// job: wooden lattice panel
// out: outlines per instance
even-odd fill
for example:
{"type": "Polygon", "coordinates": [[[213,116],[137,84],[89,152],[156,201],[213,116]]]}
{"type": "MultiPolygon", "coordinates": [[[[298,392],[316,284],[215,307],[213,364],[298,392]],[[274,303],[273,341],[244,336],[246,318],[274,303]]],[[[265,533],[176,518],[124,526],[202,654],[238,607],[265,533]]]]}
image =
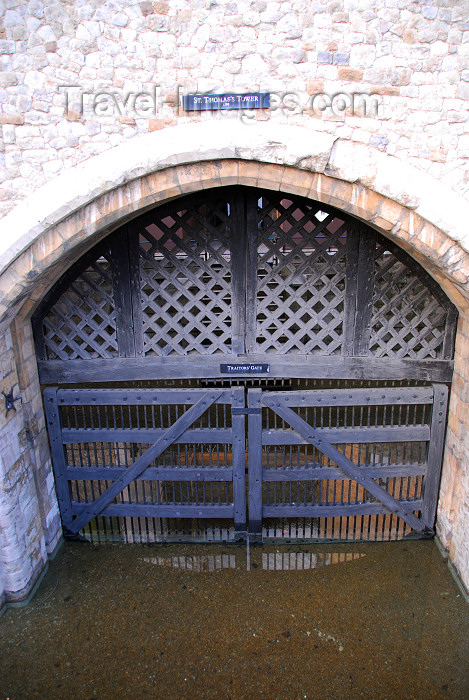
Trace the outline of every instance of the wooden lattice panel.
{"type": "Polygon", "coordinates": [[[120,378],[165,376],[169,377],[218,376],[224,373],[220,357],[270,365],[271,376],[311,376],[356,377],[369,376],[426,378],[447,382],[451,377],[457,310],[429,274],[403,250],[385,237],[328,205],[277,192],[238,187],[227,187],[188,196],[148,211],[119,228],[82,257],[49,292],[32,318],[41,377],[47,384],[73,376],[73,381],[97,381],[103,376],[113,376],[117,358],[120,378]],[[73,369],[65,366],[63,361],[77,361],[73,369]]]}
{"type": "Polygon", "coordinates": [[[373,302],[373,312],[371,325],[370,352],[377,357],[390,357],[424,359],[429,358],[438,359],[443,357],[447,315],[447,311],[417,274],[406,266],[382,244],[378,244],[376,250],[373,302]]]}
{"type": "Polygon", "coordinates": [[[256,353],[320,353],[326,355],[340,354],[343,340],[343,325],[346,273],[346,256],[347,240],[344,222],[335,216],[321,211],[318,206],[292,200],[273,195],[268,199],[264,196],[259,200],[257,226],[258,231],[257,308],[256,353]]]}
{"type": "Polygon", "coordinates": [[[116,319],[111,270],[110,254],[106,251],[102,256],[90,263],[86,269],[72,281],[43,319],[43,334],[45,354],[48,359],[72,360],[77,359],[108,358],[117,357],[116,319]]]}
{"type": "Polygon", "coordinates": [[[140,267],[144,354],[161,356],[174,355],[230,353],[232,326],[231,262],[229,224],[229,207],[224,199],[174,211],[169,215],[157,219],[140,230],[140,267]]]}

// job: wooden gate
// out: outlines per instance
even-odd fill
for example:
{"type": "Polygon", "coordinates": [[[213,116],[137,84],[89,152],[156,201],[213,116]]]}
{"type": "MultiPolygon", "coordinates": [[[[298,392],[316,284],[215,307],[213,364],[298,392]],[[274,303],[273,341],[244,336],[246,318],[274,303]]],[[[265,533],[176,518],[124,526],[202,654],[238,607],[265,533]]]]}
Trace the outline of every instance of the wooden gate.
{"type": "Polygon", "coordinates": [[[393,387],[276,391],[238,387],[230,389],[142,390],[71,390],[45,389],[45,401],[60,508],[66,535],[82,534],[92,540],[111,539],[138,542],[170,540],[235,540],[246,536],[246,485],[249,504],[249,533],[253,539],[294,539],[306,541],[400,539],[406,536],[429,536],[433,534],[446,421],[448,390],[445,384],[416,387],[393,387]],[[248,432],[245,437],[245,414],[248,418],[248,432]]]}
{"type": "Polygon", "coordinates": [[[81,531],[91,539],[121,539],[128,542],[174,539],[236,539],[246,532],[244,405],[244,389],[174,390],[62,390],[47,388],[44,396],[58,496],[64,530],[67,535],[76,535],[81,531]]]}
{"type": "Polygon", "coordinates": [[[249,528],[251,535],[286,539],[339,540],[399,539],[407,535],[428,536],[433,534],[445,432],[448,390],[444,384],[424,387],[359,389],[355,388],[292,392],[249,391],[249,528]]]}
{"type": "Polygon", "coordinates": [[[249,452],[251,530],[253,534],[318,539],[340,538],[383,539],[382,522],[389,537],[428,533],[433,526],[445,417],[435,424],[435,410],[452,378],[457,310],[433,278],[400,247],[365,224],[328,205],[280,192],[229,186],[182,197],[148,211],[109,234],[77,261],[49,291],[32,318],[41,384],[47,386],[45,398],[64,525],[70,532],[87,530],[90,537],[107,526],[131,540],[235,537],[244,531],[244,453],[249,452]],[[199,416],[199,432],[187,425],[200,401],[212,401],[199,416]],[[290,395],[270,394],[268,383],[292,383],[290,395]],[[327,380],[323,395],[310,393],[311,383],[327,380]],[[242,447],[245,416],[247,411],[250,437],[242,447]],[[267,392],[243,394],[256,383],[267,392]],[[363,399],[357,381],[370,388],[363,399]],[[408,385],[393,394],[392,382],[408,385]]]}

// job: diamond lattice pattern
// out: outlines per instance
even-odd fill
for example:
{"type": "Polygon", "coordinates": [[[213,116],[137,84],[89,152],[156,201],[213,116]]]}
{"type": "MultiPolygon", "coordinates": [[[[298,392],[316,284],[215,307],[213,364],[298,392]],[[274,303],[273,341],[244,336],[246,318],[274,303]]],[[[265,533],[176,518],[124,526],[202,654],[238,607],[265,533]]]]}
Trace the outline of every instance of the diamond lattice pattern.
{"type": "Polygon", "coordinates": [[[202,203],[157,219],[142,230],[140,237],[140,265],[144,344],[144,354],[160,356],[175,355],[229,353],[231,348],[231,259],[229,239],[229,206],[225,200],[202,203]]]}
{"type": "Polygon", "coordinates": [[[406,267],[389,251],[384,246],[378,245],[376,252],[372,326],[370,344],[370,350],[373,355],[379,357],[387,356],[402,358],[442,358],[445,333],[446,311],[416,274],[406,267]]]}
{"type": "Polygon", "coordinates": [[[76,278],[43,319],[44,342],[47,358],[64,360],[118,357],[115,310],[113,295],[109,252],[93,262],[76,278]]]}
{"type": "Polygon", "coordinates": [[[345,286],[346,250],[346,232],[344,222],[332,214],[321,211],[317,206],[294,202],[281,196],[260,199],[258,205],[258,248],[256,353],[296,353],[333,355],[340,354],[342,345],[345,286]]]}

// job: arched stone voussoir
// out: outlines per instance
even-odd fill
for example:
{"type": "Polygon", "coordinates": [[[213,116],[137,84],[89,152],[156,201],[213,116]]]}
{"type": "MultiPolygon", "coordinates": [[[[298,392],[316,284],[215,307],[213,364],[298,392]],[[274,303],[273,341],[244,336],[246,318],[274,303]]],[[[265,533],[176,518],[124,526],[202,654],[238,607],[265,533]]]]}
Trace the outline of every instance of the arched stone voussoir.
{"type": "Polygon", "coordinates": [[[469,260],[463,223],[469,216],[469,203],[425,174],[392,157],[363,145],[345,141],[303,127],[261,123],[253,125],[217,121],[173,127],[139,137],[95,157],[64,173],[35,192],[3,219],[0,255],[0,319],[10,319],[14,310],[28,298],[35,300],[86,249],[127,220],[159,203],[200,189],[237,184],[278,190],[307,197],[339,208],[364,221],[395,240],[417,257],[434,276],[446,279],[469,299],[469,260]]]}
{"type": "Polygon", "coordinates": [[[279,127],[275,124],[247,125],[230,120],[230,122],[209,122],[181,125],[142,135],[91,158],[58,176],[37,190],[7,215],[2,222],[3,235],[0,242],[0,269],[7,265],[43,232],[82,207],[113,189],[121,187],[154,172],[179,165],[215,160],[238,159],[295,165],[307,156],[309,165],[322,172],[327,164],[333,143],[333,137],[301,127],[279,127]]]}
{"type": "Polygon", "coordinates": [[[462,224],[469,214],[469,202],[431,176],[406,162],[360,143],[338,139],[333,146],[325,173],[339,179],[360,184],[389,199],[408,208],[458,242],[464,250],[469,251],[469,232],[462,224]]]}

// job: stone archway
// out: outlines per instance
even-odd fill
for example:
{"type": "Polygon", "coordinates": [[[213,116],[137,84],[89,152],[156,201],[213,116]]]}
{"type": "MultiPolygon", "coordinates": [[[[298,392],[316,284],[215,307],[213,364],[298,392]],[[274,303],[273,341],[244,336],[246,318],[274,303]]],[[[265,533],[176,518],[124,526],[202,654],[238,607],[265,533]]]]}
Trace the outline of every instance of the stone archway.
{"type": "Polygon", "coordinates": [[[25,598],[60,537],[60,523],[56,506],[29,319],[34,308],[60,274],[89,247],[123,222],[157,203],[204,188],[238,184],[278,189],[334,205],[361,219],[403,246],[432,274],[459,309],[460,317],[455,360],[455,372],[439,511],[438,530],[440,539],[466,583],[464,503],[469,487],[464,458],[467,448],[462,439],[466,430],[464,412],[459,409],[466,400],[468,343],[467,316],[469,257],[465,251],[459,221],[468,204],[452,193],[445,192],[430,178],[388,157],[357,145],[333,140],[300,128],[264,129],[265,125],[234,130],[222,124],[216,128],[179,127],[170,139],[166,134],[145,136],[138,149],[132,142],[96,158],[62,176],[54,183],[45,186],[3,220],[12,235],[2,257],[4,268],[0,283],[1,301],[0,310],[5,330],[3,374],[10,379],[6,389],[19,385],[24,401],[18,412],[9,415],[1,431],[3,441],[14,440],[20,447],[22,463],[6,464],[5,472],[14,469],[29,483],[28,509],[21,509],[19,487],[2,506],[8,523],[17,522],[10,541],[2,550],[5,585],[9,600],[25,598]],[[436,191],[445,203],[442,211],[435,206],[436,191]],[[12,342],[7,327],[12,324],[12,342]]]}

